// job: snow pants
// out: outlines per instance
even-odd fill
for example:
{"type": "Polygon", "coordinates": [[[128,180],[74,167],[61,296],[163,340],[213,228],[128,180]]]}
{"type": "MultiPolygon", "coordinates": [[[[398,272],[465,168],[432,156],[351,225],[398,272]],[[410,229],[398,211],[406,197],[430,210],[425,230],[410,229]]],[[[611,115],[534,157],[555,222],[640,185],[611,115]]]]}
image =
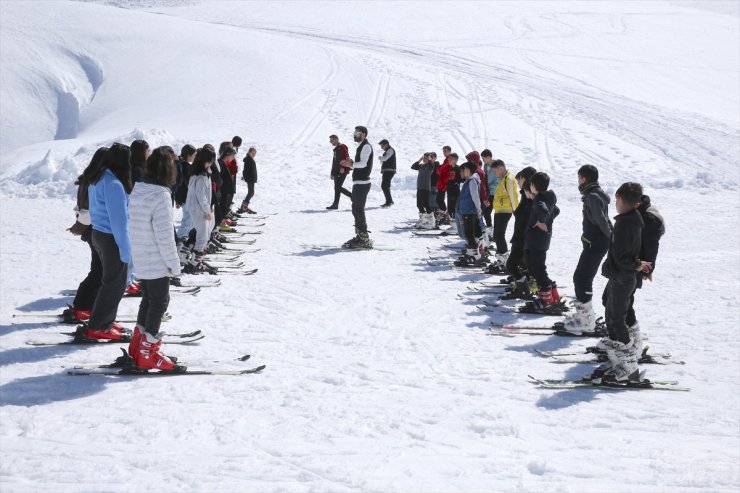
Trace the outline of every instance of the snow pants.
{"type": "Polygon", "coordinates": [[[593,240],[581,237],[583,247],[573,278],[575,293],[577,300],[583,303],[591,301],[593,294],[593,280],[597,273],[602,260],[608,251],[609,243],[609,238],[603,237],[593,240]]]}
{"type": "Polygon", "coordinates": [[[520,279],[524,274],[523,270],[526,266],[524,259],[524,252],[522,244],[516,244],[512,243],[510,253],[506,263],[506,269],[508,273],[516,279],[520,279]]]}
{"type": "Polygon", "coordinates": [[[525,262],[531,275],[534,277],[537,283],[538,289],[545,290],[552,288],[552,282],[548,275],[546,265],[547,250],[538,250],[528,249],[524,251],[525,253],[525,262]]]}
{"type": "Polygon", "coordinates": [[[427,190],[417,189],[417,206],[419,213],[423,213],[427,214],[432,212],[433,210],[430,204],[430,200],[429,196],[430,192],[427,190]]]}
{"type": "Polygon", "coordinates": [[[170,281],[169,277],[154,279],[142,279],[140,282],[142,297],[139,307],[137,318],[137,325],[144,328],[146,332],[156,336],[161,326],[162,318],[168,307],[170,299],[169,292],[170,281]]]}
{"type": "Polygon", "coordinates": [[[605,320],[609,338],[613,340],[622,342],[626,344],[630,341],[629,332],[627,326],[627,318],[633,298],[635,288],[637,281],[635,275],[623,278],[610,279],[607,284],[606,288],[602,297],[602,301],[605,308],[605,320]]]}
{"type": "Polygon", "coordinates": [[[500,212],[493,215],[493,234],[496,247],[496,253],[501,254],[508,252],[508,246],[505,237],[507,227],[513,213],[500,212]]]}
{"type": "Polygon", "coordinates": [[[92,243],[92,238],[84,240],[91,250],[91,258],[90,269],[85,279],[79,285],[72,305],[77,309],[82,310],[91,310],[101,285],[103,270],[100,258],[92,243]]]}
{"type": "Polygon", "coordinates": [[[100,259],[102,268],[101,285],[95,300],[88,326],[94,330],[107,330],[115,320],[117,314],[117,310],[127,285],[128,277],[128,264],[121,261],[119,249],[112,234],[105,233],[93,230],[92,237],[93,245],[100,259]]]}
{"type": "Polygon", "coordinates": [[[391,190],[391,182],[393,177],[395,173],[391,172],[383,172],[382,175],[381,190],[383,191],[385,199],[385,204],[388,205],[393,203],[390,188],[391,190]]]}

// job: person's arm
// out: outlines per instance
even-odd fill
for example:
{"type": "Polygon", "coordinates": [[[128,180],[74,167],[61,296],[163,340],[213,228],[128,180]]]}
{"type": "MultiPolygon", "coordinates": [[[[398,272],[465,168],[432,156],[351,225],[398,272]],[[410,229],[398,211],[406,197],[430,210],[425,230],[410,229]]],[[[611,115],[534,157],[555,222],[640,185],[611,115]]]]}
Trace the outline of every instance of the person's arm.
{"type": "Polygon", "coordinates": [[[362,169],[367,167],[368,163],[372,150],[369,144],[364,146],[363,146],[362,150],[360,154],[359,160],[354,162],[354,169],[362,169]]]}
{"type": "Polygon", "coordinates": [[[603,200],[594,193],[589,193],[584,200],[584,204],[588,211],[588,215],[601,232],[608,238],[611,236],[612,228],[611,222],[604,212],[603,204],[603,200]]]}
{"type": "Polygon", "coordinates": [[[174,239],[172,232],[174,224],[172,208],[165,194],[162,194],[160,199],[158,199],[159,204],[155,205],[153,211],[152,224],[155,240],[161,257],[170,272],[170,275],[175,276],[180,274],[180,264],[174,239]]]}
{"type": "Polygon", "coordinates": [[[204,215],[209,213],[211,208],[211,202],[209,193],[211,185],[211,178],[207,175],[200,175],[194,182],[194,197],[196,201],[197,207],[202,213],[204,215]]]}
{"type": "Polygon", "coordinates": [[[417,170],[417,172],[420,168],[420,161],[417,161],[411,165],[411,169],[413,170],[417,170]]]}
{"type": "Polygon", "coordinates": [[[482,212],[480,196],[480,191],[478,182],[472,179],[468,188],[469,191],[474,204],[476,208],[477,214],[479,216],[481,216],[482,212]]]}
{"type": "Polygon", "coordinates": [[[615,235],[611,243],[612,255],[620,269],[628,271],[635,271],[641,264],[639,257],[641,234],[641,228],[635,226],[636,223],[628,223],[625,219],[615,224],[613,235],[615,235]]]}
{"type": "Polygon", "coordinates": [[[379,158],[381,162],[385,162],[391,158],[394,154],[394,150],[393,149],[389,149],[382,154],[379,158]]]}
{"type": "Polygon", "coordinates": [[[106,201],[106,209],[110,222],[112,233],[119,250],[120,259],[124,263],[131,263],[131,247],[129,231],[128,212],[128,197],[122,183],[117,179],[107,180],[104,186],[104,190],[106,201]]]}
{"type": "Polygon", "coordinates": [[[509,174],[507,176],[508,185],[507,183],[507,190],[512,206],[512,210],[517,210],[519,203],[519,196],[517,183],[515,178],[509,174]]]}
{"type": "Polygon", "coordinates": [[[659,225],[655,224],[655,219],[648,218],[645,226],[642,231],[641,244],[641,260],[652,263],[648,274],[651,274],[655,269],[656,262],[659,249],[659,242],[661,237],[659,225]]]}

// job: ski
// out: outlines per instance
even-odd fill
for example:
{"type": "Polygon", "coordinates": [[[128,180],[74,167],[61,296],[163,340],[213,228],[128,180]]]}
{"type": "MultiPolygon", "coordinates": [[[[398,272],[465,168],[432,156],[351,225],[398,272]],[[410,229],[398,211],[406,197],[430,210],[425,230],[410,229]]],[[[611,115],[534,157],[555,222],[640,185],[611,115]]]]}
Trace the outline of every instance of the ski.
{"type": "MultiPolygon", "coordinates": [[[[173,333],[161,332],[158,334],[162,337],[163,341],[167,341],[172,338],[187,339],[194,338],[202,334],[202,330],[197,330],[192,332],[184,333],[173,333]]],[[[62,335],[76,336],[76,332],[61,332],[62,335]]]]}
{"type": "Polygon", "coordinates": [[[437,237],[441,237],[457,235],[457,233],[450,230],[416,230],[411,233],[415,236],[418,236],[422,237],[426,236],[437,237]]]}
{"type": "Polygon", "coordinates": [[[244,267],[246,265],[243,261],[237,262],[231,262],[211,261],[207,261],[208,265],[217,268],[231,268],[236,269],[244,267]]]}
{"type": "MultiPolygon", "coordinates": [[[[118,358],[112,363],[102,363],[82,364],[71,366],[62,366],[62,368],[75,370],[96,369],[123,368],[126,363],[131,361],[130,357],[125,349],[120,348],[124,355],[118,358]]],[[[212,360],[198,361],[199,364],[212,364],[225,363],[231,361],[236,361],[241,362],[248,361],[251,357],[251,355],[247,354],[231,360],[212,360]]]]}
{"type": "MultiPolygon", "coordinates": [[[[232,240],[230,239],[222,243],[228,244],[243,245],[253,245],[256,243],[256,239],[250,240],[232,240]]],[[[231,249],[224,246],[223,249],[229,251],[242,251],[244,250],[236,249],[231,249]]]]}
{"type": "Polygon", "coordinates": [[[323,251],[368,251],[372,250],[385,251],[395,251],[399,250],[398,248],[382,245],[374,245],[372,249],[355,249],[345,248],[341,246],[334,245],[316,244],[301,244],[302,248],[307,248],[312,250],[323,251]]]}
{"type": "Polygon", "coordinates": [[[538,379],[529,375],[530,382],[547,389],[561,389],[565,390],[576,389],[620,390],[656,390],[685,392],[690,390],[689,388],[677,386],[678,382],[672,381],[666,382],[645,380],[639,383],[597,383],[585,380],[548,380],[538,379]]]}
{"type": "Polygon", "coordinates": [[[191,278],[184,281],[182,278],[173,277],[175,278],[171,278],[171,285],[176,286],[191,288],[203,288],[216,287],[221,285],[221,279],[216,279],[209,282],[203,282],[200,280],[191,278]]]}
{"type": "MultiPolygon", "coordinates": [[[[89,339],[81,340],[73,339],[61,341],[33,341],[35,340],[26,341],[26,344],[32,346],[46,346],[69,345],[111,345],[119,343],[126,343],[130,342],[130,338],[125,338],[119,341],[89,339]]],[[[188,345],[204,339],[205,337],[203,334],[190,338],[178,340],[164,340],[163,343],[169,345],[173,344],[180,345],[188,345]]]]}
{"type": "Polygon", "coordinates": [[[191,370],[187,369],[180,371],[153,371],[155,372],[123,370],[111,371],[103,369],[102,371],[88,370],[79,370],[71,369],[66,372],[68,375],[79,376],[101,376],[134,377],[159,377],[182,376],[209,375],[219,375],[234,376],[259,373],[266,368],[266,365],[261,365],[256,367],[244,370],[191,370]]]}
{"type": "MultiPolygon", "coordinates": [[[[606,361],[606,355],[587,351],[579,353],[564,354],[550,353],[536,349],[535,352],[541,356],[552,359],[555,363],[570,364],[587,364],[600,363],[606,361]]],[[[648,354],[649,346],[645,345],[638,360],[638,364],[646,364],[669,365],[671,364],[684,365],[684,361],[672,359],[671,355],[667,354],[658,354],[654,355],[648,354]]]]}
{"type": "Polygon", "coordinates": [[[577,338],[582,338],[586,337],[595,338],[600,338],[605,336],[605,333],[589,332],[584,332],[580,334],[575,334],[562,330],[554,330],[540,327],[508,329],[493,330],[497,328],[492,326],[489,330],[488,335],[494,336],[513,337],[522,335],[543,336],[555,336],[577,338]]]}
{"type": "MultiPolygon", "coordinates": [[[[59,323],[69,325],[84,323],[82,320],[77,320],[66,322],[63,314],[52,314],[41,312],[35,312],[37,313],[19,314],[14,314],[13,318],[20,317],[38,318],[47,319],[57,319],[39,323],[46,324],[55,324],[59,323]]],[[[128,314],[117,317],[116,321],[120,323],[135,323],[137,320],[137,314],[128,314]]],[[[170,321],[172,317],[169,313],[165,313],[162,319],[162,322],[166,322],[170,321]]]]}
{"type": "Polygon", "coordinates": [[[252,275],[258,272],[258,268],[253,269],[245,271],[241,270],[233,270],[222,268],[217,269],[217,274],[240,275],[242,275],[247,276],[252,275]]]}

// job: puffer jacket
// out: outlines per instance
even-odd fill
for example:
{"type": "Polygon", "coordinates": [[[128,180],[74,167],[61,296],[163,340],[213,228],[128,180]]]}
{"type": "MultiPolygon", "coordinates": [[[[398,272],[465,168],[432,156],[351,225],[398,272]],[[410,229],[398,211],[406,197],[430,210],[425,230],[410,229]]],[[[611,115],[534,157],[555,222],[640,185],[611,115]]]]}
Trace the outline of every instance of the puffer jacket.
{"type": "Polygon", "coordinates": [[[129,223],[134,271],[138,279],[156,279],[179,275],[181,271],[173,232],[174,224],[170,190],[166,187],[155,184],[144,177],[134,188],[129,201],[129,223]]]}

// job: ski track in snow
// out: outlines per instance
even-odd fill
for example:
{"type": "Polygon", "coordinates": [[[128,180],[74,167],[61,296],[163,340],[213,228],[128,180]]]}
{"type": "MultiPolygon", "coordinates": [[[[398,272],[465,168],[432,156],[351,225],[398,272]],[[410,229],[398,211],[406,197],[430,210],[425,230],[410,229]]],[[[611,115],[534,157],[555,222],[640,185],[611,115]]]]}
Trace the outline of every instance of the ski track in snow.
{"type": "MultiPolygon", "coordinates": [[[[211,29],[232,29],[279,43],[304,43],[316,62],[310,84],[298,84],[278,112],[256,114],[262,126],[275,129],[272,142],[257,142],[260,179],[253,205],[258,211],[274,212],[256,239],[259,252],[242,256],[246,268],[260,267],[256,276],[222,276],[222,286],[204,289],[195,297],[173,294],[164,331],[203,330],[207,337],[196,346],[172,346],[166,350],[186,363],[252,354],[249,364],[267,364],[265,372],[244,377],[136,379],[66,377],[60,367],[113,359],[119,350],[109,347],[28,347],[24,341],[49,337],[69,327],[11,318],[11,312],[60,311],[71,298],[57,294],[77,285],[89,260],[87,247],[63,230],[72,222],[72,201],[60,198],[31,199],[12,196],[17,178],[5,175],[0,237],[0,451],[0,489],[4,491],[141,491],[144,481],[180,491],[736,491],[740,482],[739,390],[738,203],[728,203],[717,214],[717,181],[737,196],[738,130],[705,117],[631,100],[543,63],[524,41],[582,35],[582,25],[548,14],[505,18],[517,56],[531,66],[531,72],[465,53],[487,44],[476,39],[410,43],[264,23],[234,15],[228,27],[216,17],[196,19],[211,29]],[[648,367],[648,378],[679,380],[691,393],[570,391],[546,391],[527,383],[527,376],[576,378],[590,371],[591,365],[555,365],[533,353],[585,346],[585,341],[552,337],[489,338],[485,329],[492,320],[515,323],[528,317],[506,312],[484,312],[456,296],[489,297],[469,289],[472,282],[498,278],[426,264],[429,246],[447,254],[446,239],[417,237],[393,227],[415,217],[415,177],[407,167],[422,152],[447,143],[460,155],[489,146],[516,170],[530,164],[551,174],[560,205],[548,267],[553,278],[568,286],[580,251],[580,201],[574,177],[581,164],[597,164],[608,194],[629,178],[641,181],[665,217],[668,231],[662,242],[655,280],[637,294],[637,314],[655,352],[667,351],[688,364],[648,367]],[[340,244],[352,235],[352,216],[344,196],[339,211],[324,211],[330,197],[328,134],[337,132],[349,146],[355,124],[367,124],[373,144],[387,135],[399,154],[392,209],[380,209],[379,173],[374,172],[367,219],[375,244],[398,246],[398,251],[351,252],[306,250],[301,243],[340,244]],[[286,164],[289,174],[305,167],[314,175],[288,181],[268,168],[273,162],[286,164]],[[544,19],[560,27],[538,31],[544,19]],[[28,217],[44,218],[28,228],[28,217]]],[[[621,15],[609,20],[612,32],[627,35],[631,29],[621,15]]],[[[235,123],[221,116],[214,131],[231,135],[235,123]]],[[[134,313],[139,301],[124,298],[120,313],[134,313]]],[[[172,14],[198,17],[197,5],[172,14]]],[[[606,282],[597,275],[594,292],[601,293],[606,282]]],[[[245,364],[226,361],[223,366],[240,369],[245,364]]]]}

